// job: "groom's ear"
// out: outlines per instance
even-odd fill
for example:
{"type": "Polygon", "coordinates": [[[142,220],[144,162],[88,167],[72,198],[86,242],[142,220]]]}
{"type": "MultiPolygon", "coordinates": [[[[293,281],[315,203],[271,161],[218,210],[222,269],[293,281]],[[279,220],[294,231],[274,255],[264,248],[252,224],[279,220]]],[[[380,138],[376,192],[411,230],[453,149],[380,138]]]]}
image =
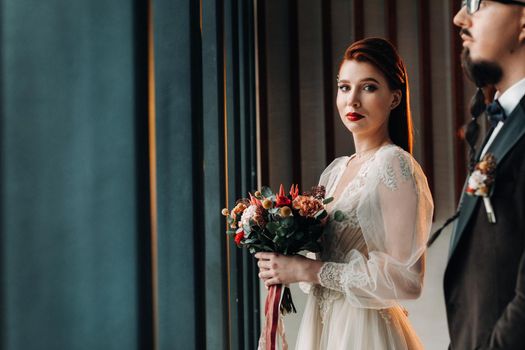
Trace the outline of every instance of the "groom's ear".
{"type": "Polygon", "coordinates": [[[525,43],[525,6],[521,11],[520,29],[519,36],[519,41],[523,46],[525,43]]]}
{"type": "Polygon", "coordinates": [[[397,90],[393,91],[393,100],[390,107],[391,110],[395,109],[400,103],[401,102],[402,94],[401,90],[397,90]]]}

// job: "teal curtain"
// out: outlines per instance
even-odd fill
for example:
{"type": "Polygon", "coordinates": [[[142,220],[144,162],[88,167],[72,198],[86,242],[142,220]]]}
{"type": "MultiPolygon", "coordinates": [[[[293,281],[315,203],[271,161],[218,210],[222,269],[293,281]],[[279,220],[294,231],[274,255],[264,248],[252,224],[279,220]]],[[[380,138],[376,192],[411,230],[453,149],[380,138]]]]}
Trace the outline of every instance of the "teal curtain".
{"type": "Polygon", "coordinates": [[[0,0],[0,350],[70,349],[255,349],[260,326],[257,269],[252,257],[227,240],[221,209],[256,188],[254,10],[252,1],[134,0],[52,0],[46,1],[0,0]],[[156,132],[150,140],[150,120],[154,122],[156,132]]]}
{"type": "Polygon", "coordinates": [[[150,279],[142,265],[148,264],[146,245],[149,239],[149,191],[147,175],[147,132],[142,121],[147,120],[146,50],[145,6],[131,1],[118,0],[62,1],[58,0],[38,1],[1,0],[0,5],[0,66],[1,70],[0,113],[1,243],[1,348],[6,350],[55,349],[138,349],[151,342],[150,299],[146,285],[150,279]]]}

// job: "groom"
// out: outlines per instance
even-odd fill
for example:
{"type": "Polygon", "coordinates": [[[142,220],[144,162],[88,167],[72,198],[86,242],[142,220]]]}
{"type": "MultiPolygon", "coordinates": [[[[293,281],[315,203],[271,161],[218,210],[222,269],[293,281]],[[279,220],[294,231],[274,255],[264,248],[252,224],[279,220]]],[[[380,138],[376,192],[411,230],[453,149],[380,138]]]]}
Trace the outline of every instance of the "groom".
{"type": "Polygon", "coordinates": [[[479,151],[476,162],[480,161],[486,154],[494,156],[496,163],[494,181],[489,202],[480,197],[463,194],[460,215],[453,229],[448,264],[445,274],[444,283],[447,314],[452,350],[489,349],[525,349],[525,90],[525,0],[467,1],[454,18],[454,24],[461,28],[460,34],[463,41],[463,66],[466,72],[479,87],[494,85],[497,90],[495,102],[491,104],[487,112],[492,126],[479,151]],[[485,201],[490,203],[494,209],[495,223],[490,222],[485,201]]]}

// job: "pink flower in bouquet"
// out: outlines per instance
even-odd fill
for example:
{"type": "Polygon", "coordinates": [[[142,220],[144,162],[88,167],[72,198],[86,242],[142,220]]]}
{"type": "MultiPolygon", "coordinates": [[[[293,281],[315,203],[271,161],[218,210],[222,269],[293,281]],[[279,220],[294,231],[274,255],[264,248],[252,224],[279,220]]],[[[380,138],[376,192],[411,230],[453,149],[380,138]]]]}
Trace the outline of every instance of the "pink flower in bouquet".
{"type": "Polygon", "coordinates": [[[284,191],[283,185],[281,183],[279,192],[276,196],[276,207],[288,206],[292,204],[292,202],[286,195],[284,191]]]}
{"type": "Polygon", "coordinates": [[[320,211],[324,209],[324,207],[321,201],[317,199],[310,196],[299,195],[294,199],[293,204],[293,208],[299,211],[299,215],[307,217],[314,217],[320,211]]]}
{"type": "Polygon", "coordinates": [[[259,226],[263,227],[265,223],[264,214],[264,208],[261,206],[255,204],[251,204],[243,213],[240,222],[241,226],[250,226],[250,219],[254,222],[259,226]]]}

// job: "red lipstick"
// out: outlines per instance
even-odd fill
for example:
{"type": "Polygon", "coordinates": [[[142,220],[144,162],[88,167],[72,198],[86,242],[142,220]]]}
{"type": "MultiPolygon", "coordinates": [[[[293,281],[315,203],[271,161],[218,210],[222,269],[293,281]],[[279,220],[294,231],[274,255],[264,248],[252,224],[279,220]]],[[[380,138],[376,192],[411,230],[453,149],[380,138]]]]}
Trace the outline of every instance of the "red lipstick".
{"type": "Polygon", "coordinates": [[[346,114],[347,119],[353,122],[359,121],[361,119],[365,118],[364,116],[358,113],[354,112],[351,112],[346,114]]]}

